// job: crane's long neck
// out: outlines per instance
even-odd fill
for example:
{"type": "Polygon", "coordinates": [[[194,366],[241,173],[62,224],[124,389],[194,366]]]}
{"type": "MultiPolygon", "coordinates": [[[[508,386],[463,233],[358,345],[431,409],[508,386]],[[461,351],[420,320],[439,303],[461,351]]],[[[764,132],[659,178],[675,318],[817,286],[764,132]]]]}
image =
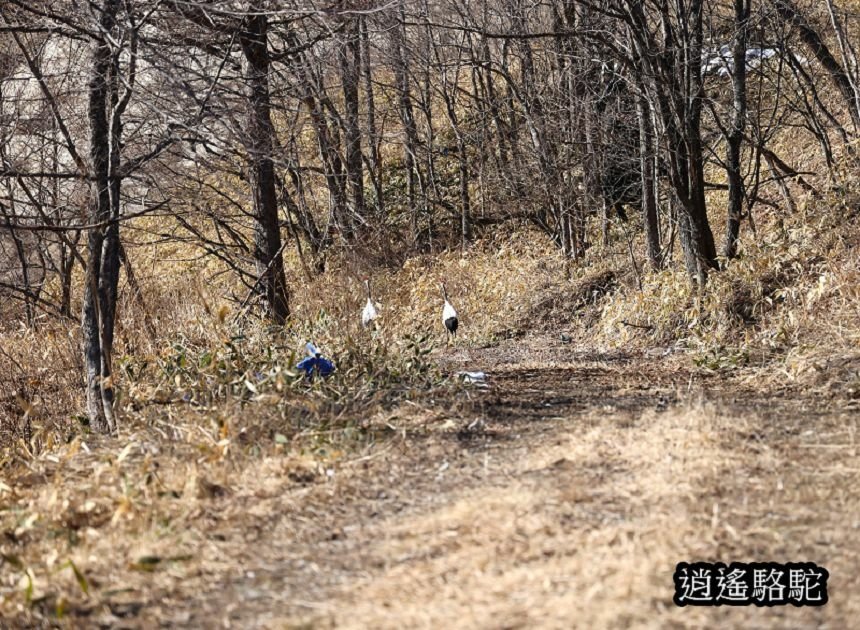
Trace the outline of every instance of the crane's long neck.
{"type": "Polygon", "coordinates": [[[447,291],[444,284],[441,285],[441,286],[443,297],[443,298],[447,303],[448,301],[447,291]]]}
{"type": "Polygon", "coordinates": [[[367,296],[368,300],[372,300],[370,284],[369,279],[365,281],[367,296]]]}

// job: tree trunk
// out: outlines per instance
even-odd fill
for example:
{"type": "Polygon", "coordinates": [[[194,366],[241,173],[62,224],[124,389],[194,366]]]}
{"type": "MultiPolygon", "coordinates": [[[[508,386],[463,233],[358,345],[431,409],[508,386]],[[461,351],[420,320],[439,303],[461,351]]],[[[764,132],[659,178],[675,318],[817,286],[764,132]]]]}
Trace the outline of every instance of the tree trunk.
{"type": "Polygon", "coordinates": [[[253,196],[254,234],[254,256],[258,280],[256,289],[269,314],[276,323],[282,324],[289,316],[288,291],[285,278],[278,213],[275,176],[272,155],[274,129],[271,119],[268,77],[270,68],[270,58],[267,43],[268,24],[266,14],[256,14],[248,17],[240,36],[241,45],[247,64],[247,81],[249,89],[248,156],[250,168],[250,180],[253,196]]]}
{"type": "Polygon", "coordinates": [[[685,66],[688,72],[687,81],[690,86],[690,93],[686,95],[687,115],[686,141],[689,148],[689,158],[690,202],[688,206],[691,226],[697,242],[697,256],[699,263],[699,280],[701,284],[706,276],[708,268],[717,269],[716,248],[714,239],[707,216],[704,176],[704,159],[700,126],[702,106],[705,96],[701,65],[703,40],[703,20],[704,0],[692,0],[688,6],[689,15],[687,24],[689,31],[689,44],[685,66]]]}
{"type": "Polygon", "coordinates": [[[379,147],[380,141],[376,121],[376,110],[370,62],[370,47],[367,29],[367,18],[363,16],[360,18],[361,55],[362,69],[367,115],[367,127],[370,161],[371,165],[370,172],[376,196],[376,212],[382,218],[385,210],[382,179],[382,165],[379,147]]]}
{"type": "MultiPolygon", "coordinates": [[[[456,88],[459,83],[459,71],[455,74],[453,83],[449,82],[446,72],[443,68],[441,74],[441,91],[446,110],[447,116],[456,140],[459,171],[460,217],[461,248],[465,250],[472,238],[471,227],[471,205],[469,189],[469,168],[465,137],[459,123],[456,108],[456,88]]],[[[436,58],[442,69],[444,66],[436,50],[436,58]]]]}
{"type": "MultiPolygon", "coordinates": [[[[112,406],[113,400],[113,386],[111,379],[109,350],[112,342],[113,330],[107,331],[107,325],[113,325],[113,317],[104,317],[115,312],[116,287],[111,287],[109,283],[119,275],[112,273],[110,256],[104,257],[106,235],[115,223],[92,228],[88,234],[89,255],[86,266],[82,320],[82,343],[86,375],[87,413],[92,430],[106,434],[116,429],[112,406]]],[[[90,201],[89,223],[105,225],[112,215],[110,172],[111,135],[108,115],[110,94],[111,51],[107,36],[114,30],[119,4],[119,0],[106,0],[101,7],[100,28],[102,35],[94,43],[89,90],[88,116],[90,129],[90,150],[94,191],[90,201]]],[[[111,234],[111,241],[118,239],[118,230],[111,234]]]]}
{"type": "Polygon", "coordinates": [[[746,113],[746,46],[748,22],[750,10],[749,0],[734,0],[734,34],[732,46],[733,70],[732,75],[733,97],[733,110],[731,124],[727,139],[727,162],[726,166],[729,190],[728,195],[728,215],[723,255],[728,259],[735,258],[737,251],[737,245],[742,215],[744,195],[744,183],[741,171],[741,155],[746,113]]]}
{"type": "Polygon", "coordinates": [[[694,279],[700,288],[704,285],[706,278],[703,272],[703,267],[700,263],[697,253],[697,238],[688,213],[679,200],[673,199],[672,203],[673,207],[672,212],[677,225],[685,267],[689,277],[694,279]]]}
{"type": "Polygon", "coordinates": [[[400,118],[405,136],[404,149],[404,164],[407,174],[407,195],[412,223],[413,238],[418,238],[419,227],[416,186],[420,177],[417,155],[417,148],[419,143],[404,48],[403,22],[405,18],[401,0],[400,7],[400,22],[395,22],[391,27],[391,50],[395,82],[397,88],[400,118]]]}
{"type": "Polygon", "coordinates": [[[703,0],[692,0],[687,4],[678,0],[673,13],[678,25],[673,25],[673,14],[668,5],[662,5],[660,18],[663,42],[659,48],[649,29],[649,23],[641,6],[635,3],[630,5],[631,27],[629,31],[635,42],[639,59],[645,68],[662,125],[661,135],[664,139],[671,183],[679,205],[678,227],[688,266],[695,259],[696,271],[690,275],[701,284],[707,279],[708,268],[717,268],[716,251],[713,235],[707,217],[704,180],[704,160],[700,125],[702,104],[705,94],[701,71],[703,0]]]}
{"type": "Polygon", "coordinates": [[[359,116],[359,92],[358,88],[361,60],[359,18],[349,17],[344,32],[345,41],[341,46],[339,52],[345,109],[346,172],[349,184],[353,215],[361,224],[365,215],[365,211],[361,135],[359,116]]]}
{"type": "Polygon", "coordinates": [[[639,126],[640,160],[640,169],[642,189],[642,208],[648,257],[649,263],[654,270],[658,270],[661,265],[660,255],[661,249],[656,198],[656,179],[654,153],[654,131],[651,113],[647,98],[643,95],[637,95],[637,113],[639,126]]]}

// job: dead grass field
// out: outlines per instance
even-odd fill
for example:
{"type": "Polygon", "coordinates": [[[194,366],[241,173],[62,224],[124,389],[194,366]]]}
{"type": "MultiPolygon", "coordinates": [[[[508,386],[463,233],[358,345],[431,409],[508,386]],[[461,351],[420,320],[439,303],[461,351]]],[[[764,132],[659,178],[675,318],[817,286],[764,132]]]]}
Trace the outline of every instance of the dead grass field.
{"type": "Polygon", "coordinates": [[[75,447],[35,460],[28,471],[4,482],[0,520],[4,558],[0,587],[3,627],[60,625],[68,627],[403,628],[851,627],[860,609],[858,566],[860,555],[856,401],[815,390],[775,386],[779,380],[746,368],[729,377],[691,368],[689,359],[674,353],[596,354],[549,337],[531,336],[480,349],[449,349],[437,357],[444,370],[485,369],[490,386],[430,396],[374,416],[369,422],[388,431],[386,437],[321,457],[282,453],[256,458],[218,457],[218,444],[193,449],[187,440],[170,446],[143,427],[121,438],[122,450],[108,442],[75,447]],[[824,608],[678,609],[672,605],[672,572],[677,561],[816,561],[830,570],[830,601],[824,608]],[[32,608],[24,602],[28,580],[32,580],[32,608]]]}
{"type": "Polygon", "coordinates": [[[363,301],[359,261],[345,261],[313,280],[292,279],[299,296],[293,326],[277,332],[251,322],[236,323],[221,290],[170,272],[157,255],[143,269],[147,309],[124,308],[119,321],[121,434],[113,439],[92,435],[80,421],[80,361],[76,333],[62,324],[2,332],[0,343],[0,628],[36,627],[101,628],[851,628],[860,613],[860,496],[856,436],[860,407],[860,258],[860,215],[843,216],[837,207],[811,206],[807,214],[778,219],[785,229],[760,229],[763,236],[697,294],[678,268],[645,275],[639,290],[622,240],[593,254],[564,281],[560,261],[528,248],[522,234],[373,273],[382,312],[381,331],[369,338],[356,319],[363,301]],[[674,567],[679,561],[814,561],[830,570],[829,603],[823,608],[678,609],[672,603],[674,567]],[[338,375],[310,387],[292,374],[293,352],[308,338],[337,353],[338,375]],[[457,345],[441,349],[439,335],[426,330],[438,317],[438,278],[446,278],[463,323],[457,345]],[[487,371],[488,388],[460,386],[452,375],[463,369],[487,371]],[[144,314],[162,334],[158,339],[145,336],[144,314]]]}

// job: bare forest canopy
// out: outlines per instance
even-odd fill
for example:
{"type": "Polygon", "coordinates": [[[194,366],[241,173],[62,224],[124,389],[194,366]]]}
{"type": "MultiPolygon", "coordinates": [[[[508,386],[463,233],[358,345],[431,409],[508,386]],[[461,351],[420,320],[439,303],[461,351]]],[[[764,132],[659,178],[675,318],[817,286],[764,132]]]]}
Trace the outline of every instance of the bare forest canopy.
{"type": "Polygon", "coordinates": [[[101,432],[115,431],[113,350],[120,276],[136,291],[135,256],[145,244],[180,243],[217,260],[235,280],[237,305],[280,324],[289,322],[294,301],[285,260],[295,260],[307,274],[322,273],[333,252],[355,251],[382,265],[401,262],[410,255],[463,247],[505,225],[531,225],[573,266],[618,222],[626,239],[645,243],[641,263],[629,248],[636,272],[674,265],[673,252],[701,291],[709,275],[733,263],[743,231],[753,228],[756,207],[793,211],[800,195],[820,196],[841,188],[857,173],[857,135],[860,124],[860,72],[856,50],[860,9],[855,1],[767,0],[358,0],[354,2],[202,0],[7,0],[0,5],[0,296],[30,327],[43,317],[80,321],[89,426],[101,432]],[[803,159],[789,148],[803,145],[817,154],[803,159]]]}

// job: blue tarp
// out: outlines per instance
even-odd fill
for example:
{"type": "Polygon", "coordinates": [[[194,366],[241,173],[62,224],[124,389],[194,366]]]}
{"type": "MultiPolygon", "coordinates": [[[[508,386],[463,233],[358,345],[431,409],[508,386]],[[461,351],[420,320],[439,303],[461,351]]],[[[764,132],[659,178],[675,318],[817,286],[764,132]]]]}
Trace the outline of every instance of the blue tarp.
{"type": "Polygon", "coordinates": [[[334,364],[329,360],[321,356],[319,352],[312,344],[308,343],[307,346],[308,352],[312,355],[305,358],[296,365],[297,369],[305,371],[308,378],[312,378],[317,375],[324,377],[328,376],[334,372],[335,368],[334,364]]]}

